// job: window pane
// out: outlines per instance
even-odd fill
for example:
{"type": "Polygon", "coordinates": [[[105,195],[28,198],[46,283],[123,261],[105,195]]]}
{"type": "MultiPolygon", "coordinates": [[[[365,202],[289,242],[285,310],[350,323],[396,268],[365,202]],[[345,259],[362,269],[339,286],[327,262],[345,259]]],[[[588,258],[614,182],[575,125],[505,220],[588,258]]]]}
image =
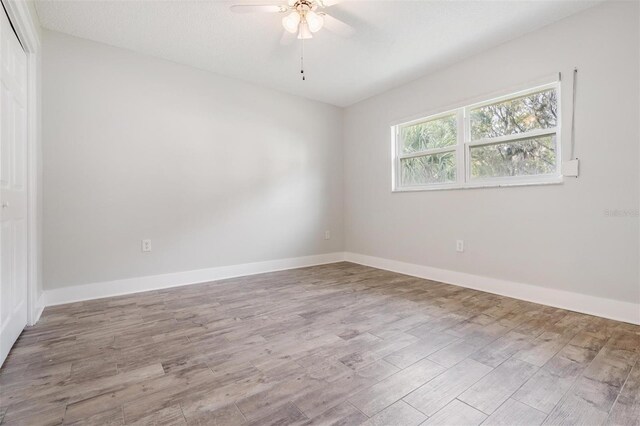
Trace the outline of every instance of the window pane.
{"type": "Polygon", "coordinates": [[[557,95],[555,89],[544,91],[505,101],[472,109],[470,113],[471,133],[471,139],[474,140],[522,133],[536,129],[543,129],[557,127],[557,95]]]}
{"type": "Polygon", "coordinates": [[[437,119],[424,122],[413,125],[400,127],[400,135],[402,142],[402,153],[407,154],[423,151],[429,149],[440,148],[457,144],[457,120],[455,114],[437,119]]]}
{"type": "Polygon", "coordinates": [[[554,135],[530,138],[496,144],[472,147],[470,148],[471,166],[471,178],[477,178],[519,176],[549,174],[556,173],[556,143],[554,135]]]}
{"type": "Polygon", "coordinates": [[[454,182],[456,178],[455,152],[446,152],[435,154],[418,157],[403,159],[401,161],[401,181],[403,186],[421,185],[424,184],[454,182]]]}

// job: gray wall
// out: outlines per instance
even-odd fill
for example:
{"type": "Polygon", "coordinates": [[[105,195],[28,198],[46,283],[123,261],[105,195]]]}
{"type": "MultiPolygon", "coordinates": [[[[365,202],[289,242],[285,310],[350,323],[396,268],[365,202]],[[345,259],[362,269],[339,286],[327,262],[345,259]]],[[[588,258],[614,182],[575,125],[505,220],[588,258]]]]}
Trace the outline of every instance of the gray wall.
{"type": "Polygon", "coordinates": [[[345,154],[345,250],[362,254],[631,302],[640,300],[639,260],[639,221],[637,216],[607,217],[604,210],[638,211],[639,205],[639,31],[638,2],[608,2],[418,80],[350,107],[345,112],[344,132],[345,154]],[[580,69],[576,122],[577,155],[581,160],[581,175],[578,179],[566,178],[563,185],[400,193],[391,193],[390,123],[424,112],[431,113],[553,73],[562,72],[563,158],[569,157],[571,97],[571,73],[575,65],[580,69]],[[465,253],[455,252],[455,239],[465,239],[465,253]]]}
{"type": "Polygon", "coordinates": [[[44,275],[45,289],[117,279],[345,250],[362,254],[636,303],[640,302],[639,251],[639,217],[606,217],[605,210],[637,211],[640,205],[639,52],[637,2],[608,2],[421,79],[342,110],[108,46],[45,31],[43,35],[44,275]],[[390,123],[418,114],[434,112],[560,71],[563,75],[563,158],[568,159],[571,70],[580,67],[577,113],[577,154],[581,160],[581,177],[567,178],[562,185],[402,193],[391,193],[390,123]],[[153,253],[140,253],[140,239],[152,239],[153,253]],[[465,253],[455,252],[455,239],[465,239],[465,253]],[[324,241],[324,230],[332,231],[332,240],[324,241]]]}
{"type": "Polygon", "coordinates": [[[44,259],[44,280],[46,289],[117,279],[340,251],[343,247],[342,111],[338,108],[272,91],[180,65],[53,32],[43,31],[44,259]],[[145,238],[152,239],[152,253],[141,253],[140,241],[145,238]],[[332,239],[324,240],[324,230],[331,230],[332,239]]]}

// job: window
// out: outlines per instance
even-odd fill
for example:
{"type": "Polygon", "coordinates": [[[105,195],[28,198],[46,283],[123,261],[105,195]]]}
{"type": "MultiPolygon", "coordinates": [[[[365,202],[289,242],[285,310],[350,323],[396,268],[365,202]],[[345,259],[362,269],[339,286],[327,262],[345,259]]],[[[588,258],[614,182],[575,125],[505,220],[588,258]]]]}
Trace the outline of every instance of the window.
{"type": "Polygon", "coordinates": [[[457,116],[453,114],[430,119],[422,122],[399,127],[399,139],[401,143],[400,168],[400,177],[403,184],[408,186],[425,184],[455,182],[456,176],[457,122],[457,116]]]}
{"type": "Polygon", "coordinates": [[[411,190],[489,186],[559,182],[561,178],[559,170],[559,113],[558,84],[554,83],[421,119],[393,126],[394,152],[394,190],[411,190]]]}

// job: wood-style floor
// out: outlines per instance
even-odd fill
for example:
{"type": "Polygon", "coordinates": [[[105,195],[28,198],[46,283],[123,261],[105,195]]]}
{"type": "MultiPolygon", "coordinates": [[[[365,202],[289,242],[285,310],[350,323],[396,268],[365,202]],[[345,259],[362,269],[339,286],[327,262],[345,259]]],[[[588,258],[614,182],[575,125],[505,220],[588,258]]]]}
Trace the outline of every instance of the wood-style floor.
{"type": "Polygon", "coordinates": [[[437,425],[640,424],[640,327],[347,263],[339,263],[47,308],[38,324],[23,333],[0,372],[0,419],[7,424],[139,424],[288,425],[292,424],[337,425],[437,425]]]}

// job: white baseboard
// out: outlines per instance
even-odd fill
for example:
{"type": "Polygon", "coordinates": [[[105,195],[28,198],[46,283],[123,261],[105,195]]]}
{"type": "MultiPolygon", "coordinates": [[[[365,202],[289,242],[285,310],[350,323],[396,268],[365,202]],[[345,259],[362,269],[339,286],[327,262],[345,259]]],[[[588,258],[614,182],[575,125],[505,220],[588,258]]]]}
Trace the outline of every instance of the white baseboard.
{"type": "Polygon", "coordinates": [[[353,253],[334,252],[326,254],[226,266],[158,275],[94,283],[48,290],[40,297],[38,318],[45,305],[49,306],[135,293],[212,281],[223,279],[297,268],[346,261],[413,276],[478,290],[550,306],[640,325],[640,304],[592,296],[571,292],[448,270],[353,253]]]}
{"type": "Polygon", "coordinates": [[[344,260],[351,262],[408,275],[496,294],[541,304],[640,325],[640,304],[592,296],[571,292],[470,274],[397,261],[347,252],[344,255],[344,260]]]}
{"type": "Polygon", "coordinates": [[[49,306],[142,292],[237,277],[317,265],[339,262],[344,260],[344,253],[340,252],[324,254],[233,265],[157,275],[93,283],[48,290],[45,292],[46,306],[49,306]]]}

